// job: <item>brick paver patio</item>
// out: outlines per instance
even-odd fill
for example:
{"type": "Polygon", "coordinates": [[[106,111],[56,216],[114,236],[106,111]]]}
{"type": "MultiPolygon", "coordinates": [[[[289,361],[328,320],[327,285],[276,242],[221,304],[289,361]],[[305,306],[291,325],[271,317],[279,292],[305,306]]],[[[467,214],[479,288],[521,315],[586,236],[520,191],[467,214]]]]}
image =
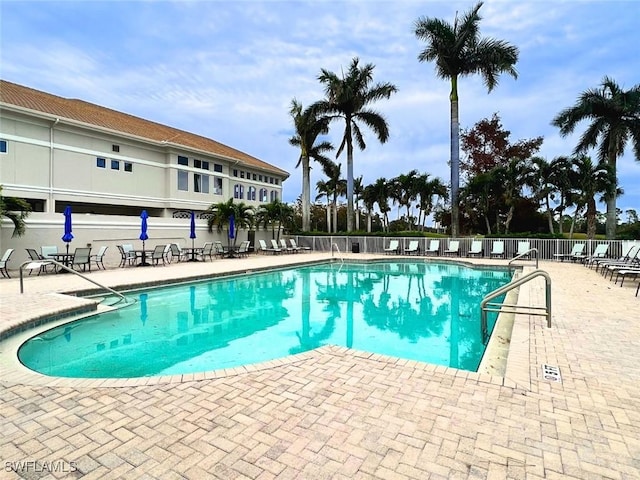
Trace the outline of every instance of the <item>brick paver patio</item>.
{"type": "MultiPolygon", "coordinates": [[[[553,279],[553,326],[548,330],[542,317],[516,316],[506,377],[457,370],[329,346],[285,360],[245,369],[139,381],[63,380],[14,371],[10,341],[0,344],[0,478],[269,479],[640,479],[640,298],[635,297],[635,282],[621,288],[579,264],[545,262],[540,265],[553,279]],[[546,381],[540,372],[543,363],[559,366],[563,383],[546,381]]],[[[23,296],[15,279],[0,281],[0,330],[38,318],[45,314],[86,306],[87,300],[50,293],[88,288],[82,280],[67,274],[26,278],[23,296]]],[[[268,256],[141,269],[115,269],[91,273],[91,278],[110,286],[158,281],[162,277],[193,277],[232,269],[242,271],[280,263],[327,258],[327,254],[268,256]]],[[[544,284],[539,278],[521,290],[521,300],[536,305],[543,304],[544,284]]]]}

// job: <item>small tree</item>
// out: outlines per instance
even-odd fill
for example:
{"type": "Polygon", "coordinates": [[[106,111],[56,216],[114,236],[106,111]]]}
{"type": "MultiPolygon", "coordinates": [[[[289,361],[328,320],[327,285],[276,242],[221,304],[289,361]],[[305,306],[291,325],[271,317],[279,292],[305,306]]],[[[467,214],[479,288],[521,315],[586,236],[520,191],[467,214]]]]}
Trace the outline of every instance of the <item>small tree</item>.
{"type": "Polygon", "coordinates": [[[0,216],[9,218],[14,223],[14,230],[12,234],[12,237],[22,236],[25,232],[26,225],[25,220],[31,212],[31,205],[23,199],[12,197],[4,197],[2,194],[2,185],[0,185],[0,216]]]}
{"type": "Polygon", "coordinates": [[[242,202],[234,202],[232,198],[227,201],[211,205],[207,211],[213,214],[208,219],[208,228],[209,232],[213,232],[214,225],[219,233],[226,232],[228,246],[235,246],[238,236],[236,232],[242,229],[250,229],[253,223],[254,217],[254,208],[242,202]],[[235,230],[233,240],[230,236],[230,220],[233,215],[235,230]]]}

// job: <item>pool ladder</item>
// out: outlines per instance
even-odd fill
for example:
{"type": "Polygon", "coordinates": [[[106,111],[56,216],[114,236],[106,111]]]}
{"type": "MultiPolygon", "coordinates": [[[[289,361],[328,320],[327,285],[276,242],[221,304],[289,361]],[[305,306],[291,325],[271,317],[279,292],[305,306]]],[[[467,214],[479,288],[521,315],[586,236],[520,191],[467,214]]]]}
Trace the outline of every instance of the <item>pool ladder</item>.
{"type": "Polygon", "coordinates": [[[547,317],[547,328],[551,328],[551,279],[549,275],[546,271],[536,269],[528,274],[500,287],[486,295],[481,302],[480,306],[481,310],[481,330],[482,340],[485,345],[488,341],[487,312],[520,313],[547,317]],[[491,302],[490,301],[535,278],[542,275],[545,279],[545,296],[546,304],[544,307],[536,306],[529,306],[514,304],[510,304],[491,302]],[[520,309],[526,309],[522,312],[520,309]]]}
{"type": "Polygon", "coordinates": [[[24,294],[23,275],[23,270],[26,265],[31,269],[39,268],[46,265],[53,264],[62,269],[70,273],[72,273],[106,290],[119,298],[112,306],[116,305],[123,301],[128,305],[129,300],[122,294],[89,278],[81,273],[76,271],[61,263],[53,259],[49,259],[42,261],[37,261],[29,260],[22,263],[19,268],[20,286],[20,293],[24,294]]]}

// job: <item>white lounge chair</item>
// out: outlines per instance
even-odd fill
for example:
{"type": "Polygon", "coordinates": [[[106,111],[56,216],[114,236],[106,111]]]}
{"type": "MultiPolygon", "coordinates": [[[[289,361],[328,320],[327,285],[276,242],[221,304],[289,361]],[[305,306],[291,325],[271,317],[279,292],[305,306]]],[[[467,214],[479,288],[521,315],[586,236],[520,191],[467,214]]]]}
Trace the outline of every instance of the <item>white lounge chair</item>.
{"type": "Polygon", "coordinates": [[[531,258],[530,246],[530,242],[528,241],[522,241],[518,242],[517,250],[514,256],[518,256],[522,255],[523,257],[521,258],[531,258]]]}
{"type": "Polygon", "coordinates": [[[494,241],[492,245],[492,249],[490,253],[490,258],[504,258],[505,254],[504,247],[504,242],[499,240],[500,241],[494,241]]]}
{"type": "Polygon", "coordinates": [[[90,256],[91,260],[95,263],[98,269],[103,268],[101,269],[106,270],[106,266],[105,268],[103,261],[106,251],[108,247],[106,246],[101,246],[99,249],[97,254],[93,255],[90,256]]]}
{"type": "Polygon", "coordinates": [[[440,246],[440,241],[438,240],[430,240],[428,247],[425,251],[425,255],[434,254],[434,255],[438,255],[440,246]]]}
{"type": "Polygon", "coordinates": [[[467,253],[467,257],[472,256],[482,256],[483,254],[482,245],[482,241],[480,240],[473,240],[470,248],[468,252],[467,253]]]}
{"type": "Polygon", "coordinates": [[[276,241],[275,246],[277,246],[281,248],[283,252],[290,253],[296,253],[299,251],[289,246],[284,238],[280,239],[280,244],[278,245],[276,241]]]}
{"type": "Polygon", "coordinates": [[[584,252],[585,246],[583,242],[574,244],[570,253],[566,254],[559,253],[557,254],[553,254],[554,258],[560,259],[562,261],[566,260],[564,259],[574,260],[574,257],[580,255],[584,252]]]}
{"type": "Polygon", "coordinates": [[[6,250],[5,251],[0,261],[0,273],[8,278],[10,278],[10,276],[7,268],[7,264],[14,250],[10,248],[6,250]]]}
{"type": "Polygon", "coordinates": [[[311,249],[311,247],[305,246],[298,246],[295,239],[291,238],[290,241],[291,246],[298,251],[310,251],[311,249]]]}
{"type": "Polygon", "coordinates": [[[457,240],[451,240],[453,241],[449,241],[448,248],[442,252],[446,255],[460,255],[459,246],[459,241],[457,240]]]}
{"type": "Polygon", "coordinates": [[[591,266],[594,261],[605,258],[609,248],[609,244],[598,244],[590,256],[585,257],[583,260],[584,266],[591,266]]]}
{"type": "Polygon", "coordinates": [[[258,242],[260,246],[260,251],[264,253],[269,252],[273,254],[280,253],[281,253],[281,249],[279,247],[277,248],[273,248],[267,247],[265,240],[260,239],[258,242]]]}
{"type": "Polygon", "coordinates": [[[390,240],[389,243],[388,247],[384,248],[384,252],[388,254],[393,253],[398,254],[399,252],[399,241],[397,240],[390,240]]]}
{"type": "Polygon", "coordinates": [[[409,245],[404,251],[405,254],[418,254],[420,249],[419,248],[419,241],[417,240],[410,240],[409,245]]]}

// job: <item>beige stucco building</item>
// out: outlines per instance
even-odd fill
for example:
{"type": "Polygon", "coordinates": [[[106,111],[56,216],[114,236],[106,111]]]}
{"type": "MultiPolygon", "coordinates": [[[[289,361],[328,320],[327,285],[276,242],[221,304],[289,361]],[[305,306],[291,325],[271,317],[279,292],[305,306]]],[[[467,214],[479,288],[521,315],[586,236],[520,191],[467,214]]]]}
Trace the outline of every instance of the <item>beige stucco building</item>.
{"type": "MultiPolygon", "coordinates": [[[[190,246],[188,216],[192,210],[197,213],[197,245],[218,237],[207,231],[204,211],[211,205],[231,198],[256,207],[282,197],[282,184],[289,174],[280,168],[211,139],[76,99],[67,99],[5,81],[0,80],[0,180],[4,196],[25,198],[34,210],[28,218],[26,236],[12,239],[13,223],[3,218],[0,233],[0,249],[15,248],[14,269],[22,258],[26,247],[39,249],[43,245],[62,245],[63,211],[68,204],[72,207],[74,239],[70,247],[108,245],[113,259],[119,257],[115,244],[137,241],[140,228],[140,213],[145,208],[149,215],[149,239],[146,245],[174,242],[190,246]]],[[[240,231],[241,240],[249,233],[240,231]]]]}

